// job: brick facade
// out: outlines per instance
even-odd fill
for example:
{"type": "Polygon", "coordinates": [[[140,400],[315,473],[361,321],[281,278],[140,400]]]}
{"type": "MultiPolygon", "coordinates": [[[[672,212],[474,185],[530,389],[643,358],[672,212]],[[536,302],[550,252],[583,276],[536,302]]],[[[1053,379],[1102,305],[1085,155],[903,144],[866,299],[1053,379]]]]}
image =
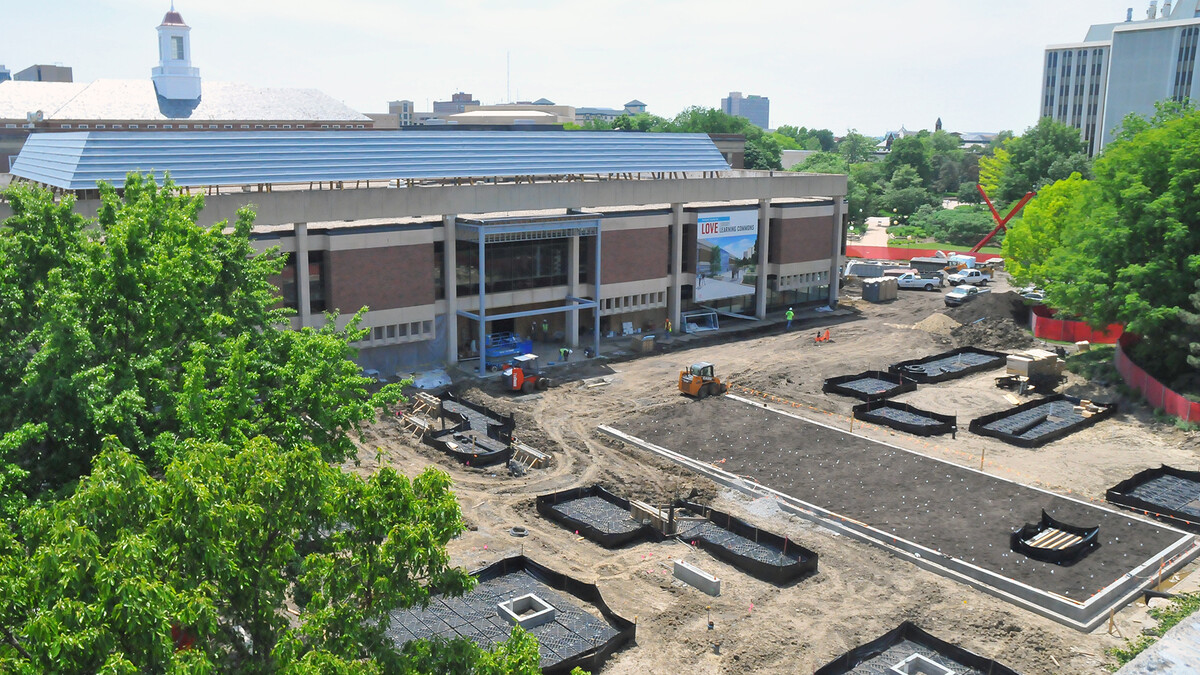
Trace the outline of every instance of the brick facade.
{"type": "Polygon", "coordinates": [[[833,245],[831,226],[832,217],[771,218],[768,257],[768,262],[776,264],[784,264],[828,259],[833,245]]]}
{"type": "Polygon", "coordinates": [[[668,229],[664,227],[639,229],[605,231],[602,236],[601,251],[602,283],[620,283],[662,278],[666,276],[669,260],[669,246],[668,229]]]}
{"type": "Polygon", "coordinates": [[[433,275],[434,255],[432,243],[404,246],[330,251],[326,253],[326,273],[330,295],[327,306],[343,313],[353,313],[364,305],[374,311],[432,304],[435,300],[435,288],[433,275]]]}

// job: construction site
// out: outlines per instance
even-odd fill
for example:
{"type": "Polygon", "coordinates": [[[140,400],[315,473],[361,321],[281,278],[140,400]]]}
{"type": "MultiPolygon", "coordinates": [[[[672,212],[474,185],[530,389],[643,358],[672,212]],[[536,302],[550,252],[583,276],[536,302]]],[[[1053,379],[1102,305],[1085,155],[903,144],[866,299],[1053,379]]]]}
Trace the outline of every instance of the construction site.
{"type": "Polygon", "coordinates": [[[387,633],[397,647],[413,639],[462,637],[491,648],[521,625],[538,638],[544,672],[663,673],[1103,673],[1115,663],[1109,653],[1155,625],[1149,611],[1167,595],[1197,590],[1200,437],[1156,418],[1151,408],[1118,389],[1119,377],[1089,380],[1062,369],[1079,344],[1043,344],[1031,334],[1031,307],[989,263],[948,274],[949,257],[913,258],[900,278],[884,279],[886,264],[864,282],[845,272],[847,178],[839,175],[734,170],[704,134],[463,133],[407,131],[328,135],[207,132],[203,135],[62,133],[29,140],[14,166],[14,176],[74,194],[80,213],[98,212],[97,179],[115,183],[140,166],[170,170],[177,186],[206,194],[201,224],[217,223],[254,204],[253,245],[286,256],[277,284],[295,330],[360,320],[357,363],[377,383],[411,379],[408,401],[361,432],[359,457],[344,470],[369,474],[384,464],[411,476],[432,465],[449,474],[468,530],[448,544],[452,563],[476,576],[472,592],[392,614],[387,633]],[[256,192],[241,168],[244,156],[264,158],[254,172],[256,192]],[[64,147],[79,159],[62,168],[64,147]]]}
{"type": "MultiPolygon", "coordinates": [[[[494,583],[557,598],[573,621],[534,629],[552,637],[542,654],[547,673],[578,665],[605,673],[690,672],[1103,673],[1113,662],[1106,652],[1153,625],[1144,595],[1196,590],[1199,543],[1187,529],[1200,455],[1200,437],[1155,420],[1149,409],[1123,399],[1114,383],[1093,382],[1067,372],[1053,383],[1002,389],[1006,356],[1041,346],[1023,323],[1021,300],[998,274],[991,294],[962,307],[945,308],[938,293],[908,292],[885,304],[861,302],[856,284],[844,289],[839,310],[792,327],[766,320],[751,335],[711,335],[666,353],[630,354],[554,366],[546,391],[513,392],[501,374],[487,379],[463,377],[453,396],[489,419],[492,430],[511,428],[505,462],[474,464],[428,438],[441,430],[448,412],[425,407],[385,419],[364,433],[361,472],[384,463],[410,473],[432,464],[451,474],[469,530],[449,545],[454,564],[478,571],[487,601],[504,602],[494,583]],[[500,575],[495,566],[503,562],[522,576],[500,575]],[[566,598],[558,588],[593,588],[566,598]]],[[[504,640],[504,625],[492,606],[487,631],[457,630],[487,645],[504,640]]],[[[420,617],[406,617],[401,633],[418,638],[455,632],[420,628],[420,617]]]]}

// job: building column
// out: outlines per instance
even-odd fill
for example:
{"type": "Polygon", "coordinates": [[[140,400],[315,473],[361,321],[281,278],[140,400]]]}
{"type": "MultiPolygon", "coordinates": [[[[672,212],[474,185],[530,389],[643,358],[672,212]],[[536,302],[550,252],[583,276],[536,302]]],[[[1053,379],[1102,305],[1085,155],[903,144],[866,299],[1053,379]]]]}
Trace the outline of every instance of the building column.
{"type": "Polygon", "coordinates": [[[683,218],[683,203],[673,203],[671,207],[671,222],[672,228],[670,248],[670,284],[667,301],[667,314],[673,331],[681,331],[681,296],[683,231],[684,227],[683,218]]]}
{"type": "Polygon", "coordinates": [[[478,372],[481,377],[487,375],[487,358],[486,339],[487,334],[486,323],[486,253],[485,249],[486,235],[481,226],[478,230],[478,267],[479,271],[478,292],[479,305],[478,310],[478,338],[479,368],[478,372]]]}
{"type": "Polygon", "coordinates": [[[829,277],[829,307],[836,309],[838,304],[838,297],[840,290],[841,246],[844,235],[844,198],[837,195],[834,199],[833,224],[833,240],[831,248],[831,253],[829,277]]]}
{"type": "Polygon", "coordinates": [[[755,317],[760,320],[765,319],[767,311],[767,273],[769,245],[770,215],[770,199],[759,200],[758,247],[755,317]]]}
{"type": "Polygon", "coordinates": [[[594,298],[595,302],[593,332],[593,353],[598,358],[600,354],[600,326],[602,273],[601,264],[602,219],[597,221],[594,250],[594,298]]]}
{"type": "Polygon", "coordinates": [[[297,305],[301,328],[312,326],[310,292],[309,250],[307,239],[307,223],[294,223],[295,251],[294,255],[297,305]]]}
{"type": "MultiPolygon", "coordinates": [[[[568,271],[567,295],[572,298],[580,297],[579,275],[580,271],[580,238],[577,233],[568,238],[568,271]]],[[[565,314],[565,339],[567,346],[573,349],[578,346],[579,326],[579,309],[572,309],[565,314]]],[[[571,305],[575,306],[574,301],[568,300],[571,305]]]]}
{"type": "Polygon", "coordinates": [[[455,365],[458,361],[457,275],[456,270],[456,215],[443,215],[443,280],[445,303],[446,341],[447,341],[445,359],[447,365],[455,365]]]}

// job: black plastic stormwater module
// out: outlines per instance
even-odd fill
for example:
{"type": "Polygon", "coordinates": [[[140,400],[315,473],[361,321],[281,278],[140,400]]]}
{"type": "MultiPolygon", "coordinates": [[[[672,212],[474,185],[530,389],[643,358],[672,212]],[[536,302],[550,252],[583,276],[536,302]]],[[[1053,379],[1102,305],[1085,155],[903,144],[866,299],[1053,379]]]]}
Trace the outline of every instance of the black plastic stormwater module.
{"type": "Polygon", "coordinates": [[[1037,524],[1026,524],[1011,534],[1011,549],[1036,560],[1065,566],[1074,564],[1101,545],[1097,540],[1099,527],[1079,527],[1055,520],[1042,510],[1041,519],[1037,524]]]}
{"type": "Polygon", "coordinates": [[[473,590],[458,598],[434,595],[425,609],[396,610],[390,613],[390,625],[386,634],[398,647],[414,639],[465,637],[488,649],[508,639],[513,627],[498,615],[497,604],[532,592],[558,610],[554,620],[528,629],[538,639],[542,672],[551,675],[569,672],[577,666],[595,672],[612,653],[634,640],[636,625],[609,609],[598,588],[551,570],[523,556],[515,556],[501,560],[473,573],[479,583],[473,590]],[[600,619],[588,611],[586,604],[598,610],[600,619]]]}
{"type": "Polygon", "coordinates": [[[912,434],[923,436],[941,435],[957,430],[956,416],[940,414],[918,408],[909,404],[885,400],[878,400],[857,405],[852,408],[854,418],[883,425],[912,434]]]}
{"type": "Polygon", "coordinates": [[[1144,470],[1110,488],[1105,494],[1108,501],[1132,509],[1195,532],[1200,532],[1200,471],[1188,471],[1164,465],[1159,468],[1144,470]]]}
{"type": "Polygon", "coordinates": [[[924,358],[899,362],[889,366],[889,372],[900,375],[921,384],[931,384],[961,377],[978,372],[995,369],[1005,365],[1007,358],[1006,353],[981,349],[974,347],[963,347],[924,358]]]}
{"type": "Polygon", "coordinates": [[[1039,447],[1081,430],[1115,414],[1116,406],[1094,402],[1101,410],[1086,417],[1073,409],[1080,404],[1081,399],[1061,394],[1057,394],[1023,404],[1013,408],[982,416],[971,421],[969,427],[971,432],[981,435],[994,437],[1014,445],[1027,448],[1039,447]]]}
{"type": "MultiPolygon", "coordinates": [[[[813,675],[895,675],[893,667],[915,654],[929,660],[958,675],[1020,675],[1017,671],[995,661],[978,655],[935,637],[906,620],[897,628],[840,656],[816,671],[813,675]]],[[[910,673],[927,673],[931,671],[914,669],[910,673]]]]}
{"type": "Polygon", "coordinates": [[[426,443],[444,452],[460,462],[472,466],[484,466],[507,462],[513,455],[512,434],[515,429],[515,417],[511,414],[506,415],[472,402],[459,399],[450,393],[442,394],[442,417],[454,423],[452,427],[432,432],[424,437],[426,443]]]}
{"type": "Polygon", "coordinates": [[[858,374],[833,377],[824,381],[823,392],[828,393],[833,393],[856,398],[869,402],[889,398],[904,393],[914,391],[916,387],[916,383],[904,377],[883,371],[869,370],[858,374]]]}
{"type": "Polygon", "coordinates": [[[630,502],[611,493],[599,486],[574,488],[536,497],[536,508],[539,514],[562,525],[607,548],[614,548],[645,539],[663,539],[662,534],[656,529],[633,520],[630,514],[630,502]]]}
{"type": "Polygon", "coordinates": [[[675,504],[676,509],[685,509],[705,519],[690,521],[676,510],[676,526],[679,539],[702,548],[715,557],[761,580],[781,585],[817,571],[818,557],[816,553],[787,538],[758,528],[742,520],[702,505],[679,500],[675,504]]]}

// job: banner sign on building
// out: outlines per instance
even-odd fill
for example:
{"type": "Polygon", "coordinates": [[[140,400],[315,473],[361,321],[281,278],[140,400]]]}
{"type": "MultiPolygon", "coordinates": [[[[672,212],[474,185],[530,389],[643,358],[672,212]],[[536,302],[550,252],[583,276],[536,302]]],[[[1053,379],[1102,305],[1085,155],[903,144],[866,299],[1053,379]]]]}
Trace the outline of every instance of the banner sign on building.
{"type": "Polygon", "coordinates": [[[700,213],[697,220],[697,237],[698,249],[696,282],[693,296],[697,303],[754,294],[756,290],[757,266],[758,211],[756,210],[700,213]]]}

